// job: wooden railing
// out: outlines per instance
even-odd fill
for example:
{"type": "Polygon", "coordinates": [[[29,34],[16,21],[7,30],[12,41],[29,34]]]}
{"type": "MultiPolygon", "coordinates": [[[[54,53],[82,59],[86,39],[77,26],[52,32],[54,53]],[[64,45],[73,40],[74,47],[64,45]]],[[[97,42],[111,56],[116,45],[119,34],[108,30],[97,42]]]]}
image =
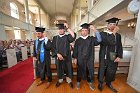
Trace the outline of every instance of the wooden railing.
{"type": "MultiPolygon", "coordinates": [[[[120,63],[119,61],[117,73],[128,73],[130,63],[131,57],[132,47],[128,46],[124,46],[126,47],[123,47],[123,59],[122,59],[120,63]]],[[[17,63],[15,53],[15,51],[7,50],[8,65],[11,65],[7,67],[10,67],[16,64],[17,63]],[[15,60],[16,61],[12,61],[11,59],[15,60]],[[15,64],[12,63],[15,62],[15,64]]],[[[99,47],[95,47],[95,60],[94,64],[95,74],[98,72],[99,64],[99,60],[98,62],[99,57],[98,59],[99,51],[99,47]]],[[[55,62],[54,58],[52,58],[51,63],[51,68],[53,73],[56,73],[56,69],[55,62]]],[[[22,51],[21,51],[23,55],[22,56],[23,59],[21,60],[25,60],[27,57],[27,52],[26,53],[27,50],[27,47],[23,47],[23,49],[22,50],[24,51],[22,51]],[[25,51],[23,50],[26,50],[26,51],[25,51]],[[26,57],[25,55],[26,54],[26,57]]],[[[75,73],[77,68],[77,67],[73,62],[72,64],[74,71],[75,73]]],[[[33,50],[33,46],[31,46],[30,49],[30,53],[32,56],[33,50]]],[[[12,50],[14,50],[13,48],[12,50]]]]}
{"type": "MultiPolygon", "coordinates": [[[[128,73],[129,68],[130,64],[131,57],[132,47],[133,46],[124,46],[123,49],[123,59],[120,60],[122,61],[118,63],[117,73],[128,73]]],[[[99,57],[99,47],[97,47],[99,46],[95,47],[95,60],[94,64],[95,74],[99,73],[98,72],[99,64],[99,59],[98,61],[99,57]]],[[[55,62],[54,58],[52,58],[51,63],[52,63],[51,66],[52,72],[55,73],[56,71],[56,67],[54,63],[55,63],[54,60],[55,62]]],[[[74,63],[72,64],[74,71],[75,73],[77,68],[77,67],[74,63]]]]}

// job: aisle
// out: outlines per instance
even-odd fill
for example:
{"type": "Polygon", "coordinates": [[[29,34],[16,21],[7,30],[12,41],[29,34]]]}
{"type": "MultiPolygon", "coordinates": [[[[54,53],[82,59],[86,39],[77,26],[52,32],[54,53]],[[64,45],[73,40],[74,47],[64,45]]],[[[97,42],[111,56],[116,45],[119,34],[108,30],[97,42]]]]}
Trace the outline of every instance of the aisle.
{"type": "Polygon", "coordinates": [[[34,81],[33,76],[33,71],[32,58],[28,58],[27,60],[23,61],[12,67],[1,72],[0,73],[0,93],[25,93],[33,82],[34,81]]]}

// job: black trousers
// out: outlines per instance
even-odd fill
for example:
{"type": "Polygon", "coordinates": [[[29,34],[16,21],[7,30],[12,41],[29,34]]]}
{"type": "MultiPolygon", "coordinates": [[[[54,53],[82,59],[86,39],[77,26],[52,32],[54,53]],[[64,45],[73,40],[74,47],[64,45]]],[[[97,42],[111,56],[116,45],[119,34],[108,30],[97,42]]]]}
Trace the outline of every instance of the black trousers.
{"type": "MultiPolygon", "coordinates": [[[[89,76],[89,74],[93,74],[94,73],[90,73],[87,68],[87,73],[86,78],[87,82],[93,82],[93,76],[89,76]]],[[[81,82],[82,78],[82,77],[77,75],[77,82],[81,82]]]]}
{"type": "Polygon", "coordinates": [[[105,76],[105,81],[107,82],[111,82],[115,80],[115,77],[118,65],[118,62],[115,62],[103,59],[105,60],[99,63],[98,77],[98,81],[101,83],[103,83],[104,78],[105,76]]]}
{"type": "Polygon", "coordinates": [[[0,57],[0,67],[2,67],[3,61],[3,59],[1,55],[0,57]]]}
{"type": "Polygon", "coordinates": [[[41,61],[38,65],[39,74],[40,74],[41,81],[44,81],[46,79],[46,75],[48,78],[48,82],[51,82],[52,80],[52,73],[50,68],[50,64],[48,64],[44,62],[42,64],[41,61]]]}
{"type": "Polygon", "coordinates": [[[55,57],[55,62],[57,71],[58,79],[63,79],[65,74],[66,74],[67,77],[72,78],[73,75],[72,62],[68,57],[63,58],[66,60],[61,61],[56,58],[55,57]]]}

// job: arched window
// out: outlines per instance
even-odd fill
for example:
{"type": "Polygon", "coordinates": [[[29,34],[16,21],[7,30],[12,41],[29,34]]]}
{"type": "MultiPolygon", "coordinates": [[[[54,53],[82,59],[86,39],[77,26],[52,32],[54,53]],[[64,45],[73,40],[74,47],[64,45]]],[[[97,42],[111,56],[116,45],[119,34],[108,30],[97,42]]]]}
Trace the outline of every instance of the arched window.
{"type": "Polygon", "coordinates": [[[11,15],[13,17],[19,19],[19,15],[18,8],[15,3],[10,3],[11,15]]]}

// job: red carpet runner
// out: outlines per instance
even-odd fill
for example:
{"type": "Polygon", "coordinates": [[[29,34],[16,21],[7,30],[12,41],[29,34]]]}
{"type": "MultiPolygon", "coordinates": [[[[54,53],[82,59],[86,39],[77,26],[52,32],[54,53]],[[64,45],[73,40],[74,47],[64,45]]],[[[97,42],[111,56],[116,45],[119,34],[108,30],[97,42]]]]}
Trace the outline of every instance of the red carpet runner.
{"type": "Polygon", "coordinates": [[[34,81],[33,78],[33,71],[32,58],[30,58],[26,60],[22,62],[21,62],[14,66],[10,68],[5,70],[2,72],[0,72],[0,93],[26,93],[26,92],[30,86],[33,82],[34,81]]]}

